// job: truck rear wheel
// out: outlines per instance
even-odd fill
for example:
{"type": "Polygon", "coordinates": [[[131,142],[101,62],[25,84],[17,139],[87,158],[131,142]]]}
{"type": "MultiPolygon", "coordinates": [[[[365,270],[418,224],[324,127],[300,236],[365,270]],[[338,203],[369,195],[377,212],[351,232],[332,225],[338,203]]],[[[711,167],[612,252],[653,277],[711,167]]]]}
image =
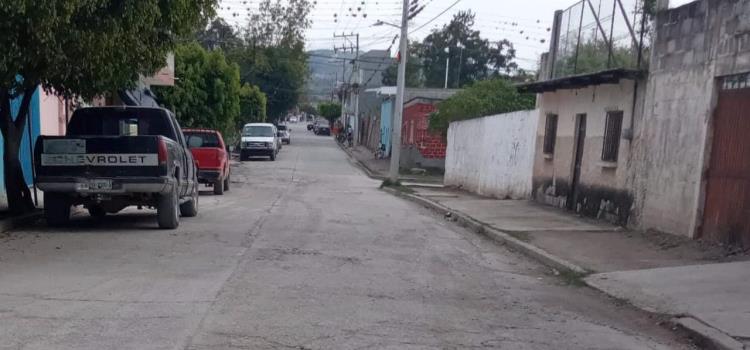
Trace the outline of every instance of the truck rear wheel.
{"type": "Polygon", "coordinates": [[[196,187],[191,198],[187,201],[180,205],[180,214],[185,217],[193,217],[197,216],[198,212],[198,206],[199,196],[198,191],[196,187]]]}
{"type": "Polygon", "coordinates": [[[44,212],[47,223],[51,226],[62,226],[70,222],[71,206],[69,198],[64,194],[52,192],[44,192],[44,212]]]}
{"type": "Polygon", "coordinates": [[[220,179],[218,179],[214,182],[213,187],[213,191],[215,195],[223,195],[224,193],[224,184],[222,180],[220,179]]]}
{"type": "Polygon", "coordinates": [[[224,188],[224,191],[228,191],[230,187],[230,174],[228,173],[226,178],[224,179],[223,184],[224,188]]]}
{"type": "Polygon", "coordinates": [[[157,220],[160,229],[176,229],[179,225],[178,209],[179,205],[179,201],[177,195],[176,185],[170,193],[161,194],[158,199],[157,208],[157,220]]]}

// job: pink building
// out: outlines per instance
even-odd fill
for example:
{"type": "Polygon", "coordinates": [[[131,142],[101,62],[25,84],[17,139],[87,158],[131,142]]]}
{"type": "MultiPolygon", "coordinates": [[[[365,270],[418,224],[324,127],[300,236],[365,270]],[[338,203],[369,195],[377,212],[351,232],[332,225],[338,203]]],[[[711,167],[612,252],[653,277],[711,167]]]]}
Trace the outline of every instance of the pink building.
{"type": "Polygon", "coordinates": [[[64,135],[66,130],[67,121],[73,109],[70,105],[66,112],[66,104],[64,99],[56,95],[48,93],[41,89],[39,92],[40,96],[39,100],[40,132],[41,135],[64,135]]]}

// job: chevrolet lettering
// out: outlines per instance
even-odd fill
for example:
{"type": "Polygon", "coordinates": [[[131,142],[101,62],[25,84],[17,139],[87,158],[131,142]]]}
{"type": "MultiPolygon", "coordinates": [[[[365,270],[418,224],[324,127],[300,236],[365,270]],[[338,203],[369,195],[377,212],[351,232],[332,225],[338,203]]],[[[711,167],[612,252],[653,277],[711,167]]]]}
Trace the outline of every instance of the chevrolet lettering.
{"type": "Polygon", "coordinates": [[[41,165],[44,166],[158,166],[158,156],[155,154],[45,154],[41,154],[41,165]]]}

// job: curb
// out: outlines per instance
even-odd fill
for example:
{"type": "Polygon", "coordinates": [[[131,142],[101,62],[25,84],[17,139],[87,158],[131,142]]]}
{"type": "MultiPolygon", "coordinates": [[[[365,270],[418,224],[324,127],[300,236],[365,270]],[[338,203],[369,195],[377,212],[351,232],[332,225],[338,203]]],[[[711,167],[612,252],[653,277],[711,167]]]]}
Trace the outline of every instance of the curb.
{"type": "Polygon", "coordinates": [[[381,188],[384,191],[419,204],[436,211],[444,213],[455,217],[457,222],[502,244],[505,244],[542,263],[543,264],[558,270],[563,271],[577,275],[586,275],[591,272],[573,263],[551,254],[540,248],[516,238],[507,233],[477,221],[469,216],[451,209],[433,201],[416,195],[408,194],[389,188],[381,188]]]}
{"type": "Polygon", "coordinates": [[[583,281],[587,286],[603,294],[630,305],[636,308],[652,314],[657,314],[666,316],[671,318],[669,322],[672,326],[673,330],[678,329],[689,335],[696,340],[701,349],[728,350],[741,350],[750,349],[734,338],[719,329],[713,327],[700,320],[699,318],[689,314],[679,314],[669,313],[659,309],[633,303],[624,296],[613,292],[601,286],[594,279],[584,278],[583,281]]]}
{"type": "Polygon", "coordinates": [[[378,180],[382,181],[387,177],[379,175],[373,171],[364,163],[360,161],[352,154],[350,150],[340,143],[336,142],[337,145],[346,153],[348,158],[355,163],[358,167],[364,171],[366,176],[374,180],[378,180]]]}
{"type": "Polygon", "coordinates": [[[709,326],[692,317],[676,317],[671,320],[671,323],[676,327],[685,331],[698,340],[699,344],[702,348],[722,350],[743,350],[747,347],[730,336],[715,328],[709,326]]]}
{"type": "MultiPolygon", "coordinates": [[[[416,203],[438,212],[455,217],[458,223],[499,243],[504,244],[549,267],[579,276],[590,275],[590,271],[575,264],[552,254],[538,247],[518,239],[503,231],[482,223],[466,215],[428,199],[416,195],[404,193],[388,187],[380,189],[396,196],[416,203]]],[[[698,340],[703,348],[722,350],[745,350],[750,349],[730,336],[691,317],[676,317],[671,320],[673,326],[683,330],[698,340]]],[[[586,285],[606,295],[619,299],[616,295],[611,294],[584,279],[583,280],[586,285]]],[[[645,311],[653,313],[655,311],[639,308],[645,311]]]]}
{"type": "MultiPolygon", "coordinates": [[[[336,142],[339,147],[346,153],[349,159],[365,172],[366,176],[374,180],[382,181],[388,178],[386,175],[382,175],[370,169],[366,164],[355,157],[348,148],[341,144],[336,142]]],[[[402,173],[399,177],[399,181],[406,182],[413,182],[408,187],[423,187],[427,188],[432,187],[445,187],[441,184],[425,183],[418,183],[419,179],[406,177],[402,177],[403,175],[402,173]]]]}
{"type": "Polygon", "coordinates": [[[11,217],[6,219],[0,220],[0,234],[14,229],[23,226],[27,225],[43,217],[43,210],[35,210],[35,211],[16,217],[11,217]]]}

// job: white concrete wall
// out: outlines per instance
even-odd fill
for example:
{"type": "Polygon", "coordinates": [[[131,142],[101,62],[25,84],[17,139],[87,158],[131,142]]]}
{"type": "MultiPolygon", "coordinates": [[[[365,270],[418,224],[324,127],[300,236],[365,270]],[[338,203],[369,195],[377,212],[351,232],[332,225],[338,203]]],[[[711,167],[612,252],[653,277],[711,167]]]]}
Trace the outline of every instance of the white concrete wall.
{"type": "Polygon", "coordinates": [[[448,132],[448,141],[445,170],[445,184],[451,186],[460,186],[465,189],[479,194],[498,198],[529,199],[531,194],[536,132],[539,118],[539,110],[527,110],[451,123],[448,132]]]}

